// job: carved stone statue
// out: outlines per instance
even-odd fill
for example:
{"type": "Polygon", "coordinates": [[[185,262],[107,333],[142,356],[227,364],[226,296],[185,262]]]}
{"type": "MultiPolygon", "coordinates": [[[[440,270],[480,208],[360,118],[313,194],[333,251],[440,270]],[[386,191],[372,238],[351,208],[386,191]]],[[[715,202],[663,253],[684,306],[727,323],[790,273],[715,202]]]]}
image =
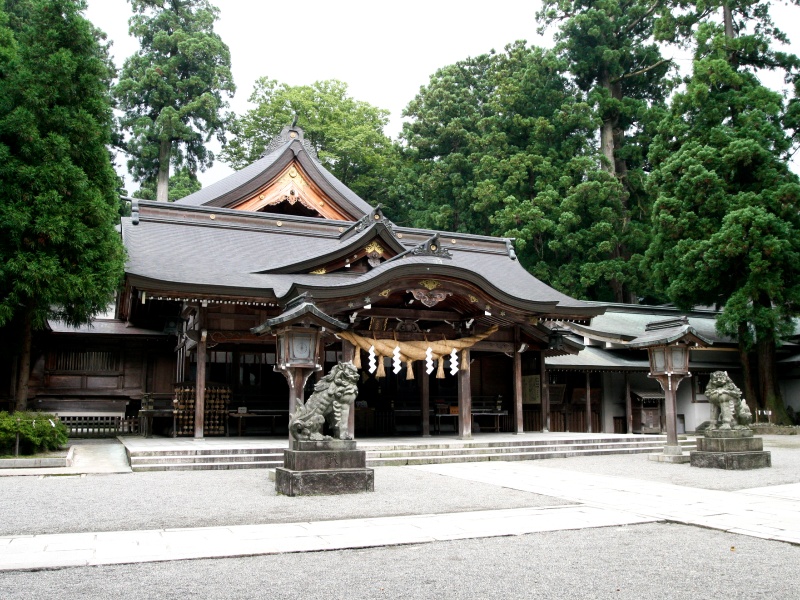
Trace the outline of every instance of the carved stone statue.
{"type": "Polygon", "coordinates": [[[706,395],[712,405],[712,423],[709,429],[725,430],[738,429],[747,429],[752,420],[752,415],[744,399],[740,390],[732,381],[725,371],[717,371],[711,374],[710,381],[706,389],[706,395]],[[713,418],[713,411],[718,411],[717,419],[713,418]]]}
{"type": "Polygon", "coordinates": [[[358,371],[351,362],[336,364],[328,374],[315,385],[314,392],[304,404],[298,407],[291,416],[289,428],[294,439],[317,441],[336,439],[344,440],[351,439],[347,427],[349,412],[358,394],[357,383],[359,379],[358,371]],[[321,433],[326,422],[334,436],[327,436],[321,433]]]}

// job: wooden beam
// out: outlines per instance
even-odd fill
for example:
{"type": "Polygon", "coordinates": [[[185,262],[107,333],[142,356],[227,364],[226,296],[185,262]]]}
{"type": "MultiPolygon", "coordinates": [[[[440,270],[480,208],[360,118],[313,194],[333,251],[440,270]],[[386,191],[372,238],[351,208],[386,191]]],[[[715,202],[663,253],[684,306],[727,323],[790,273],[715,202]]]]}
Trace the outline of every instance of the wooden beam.
{"type": "Polygon", "coordinates": [[[205,323],[206,308],[202,307],[199,311],[196,331],[198,335],[197,348],[196,376],[195,389],[195,403],[194,438],[204,438],[204,411],[206,372],[207,350],[207,337],[202,334],[205,323]]]}
{"type": "MultiPolygon", "coordinates": [[[[405,308],[391,308],[377,307],[365,310],[361,307],[357,306],[353,308],[340,308],[341,312],[349,311],[349,315],[357,311],[360,317],[368,317],[395,318],[403,320],[413,320],[442,321],[446,320],[456,322],[461,320],[470,318],[470,315],[463,315],[453,311],[417,310],[405,308]]],[[[321,301],[319,302],[321,310],[328,308],[332,308],[336,305],[329,305],[321,301]]],[[[377,302],[377,298],[373,301],[377,302]]]]}
{"type": "MultiPolygon", "coordinates": [[[[342,362],[352,362],[356,351],[355,347],[346,340],[342,340],[342,362]]],[[[349,434],[352,439],[355,439],[355,416],[356,408],[354,404],[350,409],[348,415],[347,429],[349,434]]]]}
{"type": "Polygon", "coordinates": [[[418,361],[412,365],[412,369],[416,366],[418,371],[417,375],[419,383],[421,407],[422,425],[422,437],[430,437],[430,410],[429,375],[426,373],[424,361],[418,361]]]}
{"type": "MultiPolygon", "coordinates": [[[[524,431],[522,381],[522,358],[521,353],[517,351],[513,351],[513,366],[514,388],[514,415],[515,419],[514,434],[522,434],[524,431]]],[[[519,327],[515,327],[515,346],[519,347],[520,334],[519,327]]]]}
{"type": "Polygon", "coordinates": [[[625,374],[625,399],[626,421],[627,424],[626,433],[630,434],[633,433],[633,414],[632,409],[631,388],[629,378],[629,374],[627,371],[625,374]]]}
{"type": "Polygon", "coordinates": [[[592,415],[591,402],[590,372],[587,371],[585,375],[586,387],[586,416],[587,422],[586,429],[587,433],[593,433],[591,419],[592,415]]]}
{"type": "Polygon", "coordinates": [[[470,349],[462,350],[463,364],[457,375],[458,379],[458,398],[459,414],[458,418],[459,428],[459,439],[472,439],[471,387],[470,366],[470,349]]]}
{"type": "Polygon", "coordinates": [[[473,351],[504,353],[510,353],[514,352],[514,342],[495,342],[483,340],[471,347],[473,351]]]}
{"type": "Polygon", "coordinates": [[[542,423],[542,432],[550,432],[550,412],[549,389],[545,359],[545,351],[539,351],[540,373],[541,399],[542,423]]]}

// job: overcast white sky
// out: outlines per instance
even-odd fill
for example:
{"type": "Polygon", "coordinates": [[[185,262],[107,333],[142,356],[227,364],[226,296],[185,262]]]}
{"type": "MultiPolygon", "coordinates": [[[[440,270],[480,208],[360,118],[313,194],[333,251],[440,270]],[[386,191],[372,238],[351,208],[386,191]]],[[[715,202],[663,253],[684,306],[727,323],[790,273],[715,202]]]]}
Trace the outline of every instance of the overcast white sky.
{"type": "MultiPolygon", "coordinates": [[[[489,0],[306,0],[294,3],[265,0],[211,0],[221,11],[215,28],[230,49],[237,94],[229,103],[235,113],[245,112],[255,79],[265,76],[293,85],[309,84],[319,80],[338,79],[348,84],[351,96],[392,112],[387,134],[396,137],[401,127],[401,111],[438,68],[493,49],[500,50],[507,44],[519,39],[543,46],[551,45],[549,33],[545,39],[537,35],[534,15],[540,3],[536,0],[489,0]]],[[[127,0],[89,0],[86,16],[113,40],[112,52],[118,66],[139,48],[136,40],[128,36],[128,19],[131,13],[127,0]]],[[[781,9],[777,21],[793,33],[793,52],[800,54],[800,8],[781,9]]],[[[218,161],[211,170],[199,176],[204,186],[215,182],[232,171],[218,161]]]]}

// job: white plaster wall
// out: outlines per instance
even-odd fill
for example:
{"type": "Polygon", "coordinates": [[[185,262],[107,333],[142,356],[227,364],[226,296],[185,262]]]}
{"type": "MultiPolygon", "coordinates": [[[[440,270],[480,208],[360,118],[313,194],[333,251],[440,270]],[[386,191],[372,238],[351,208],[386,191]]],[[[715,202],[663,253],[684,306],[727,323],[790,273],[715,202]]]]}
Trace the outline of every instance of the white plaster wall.
{"type": "Polygon", "coordinates": [[[614,428],[613,421],[614,417],[625,417],[625,385],[624,374],[618,373],[603,373],[602,378],[602,386],[603,392],[602,405],[603,431],[607,433],[614,433],[614,428]]]}
{"type": "Polygon", "coordinates": [[[783,379],[778,382],[784,402],[787,406],[791,406],[794,410],[796,412],[800,411],[800,379],[783,379]]]}

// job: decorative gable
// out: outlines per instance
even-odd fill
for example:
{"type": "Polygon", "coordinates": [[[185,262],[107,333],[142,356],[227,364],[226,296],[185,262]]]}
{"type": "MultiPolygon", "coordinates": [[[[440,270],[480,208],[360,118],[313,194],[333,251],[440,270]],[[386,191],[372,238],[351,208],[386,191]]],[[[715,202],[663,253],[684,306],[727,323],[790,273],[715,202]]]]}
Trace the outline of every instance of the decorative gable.
{"type": "Polygon", "coordinates": [[[274,178],[256,192],[235,207],[236,210],[319,217],[334,220],[349,220],[348,216],[334,204],[331,200],[311,179],[305,172],[296,158],[274,178]]]}

